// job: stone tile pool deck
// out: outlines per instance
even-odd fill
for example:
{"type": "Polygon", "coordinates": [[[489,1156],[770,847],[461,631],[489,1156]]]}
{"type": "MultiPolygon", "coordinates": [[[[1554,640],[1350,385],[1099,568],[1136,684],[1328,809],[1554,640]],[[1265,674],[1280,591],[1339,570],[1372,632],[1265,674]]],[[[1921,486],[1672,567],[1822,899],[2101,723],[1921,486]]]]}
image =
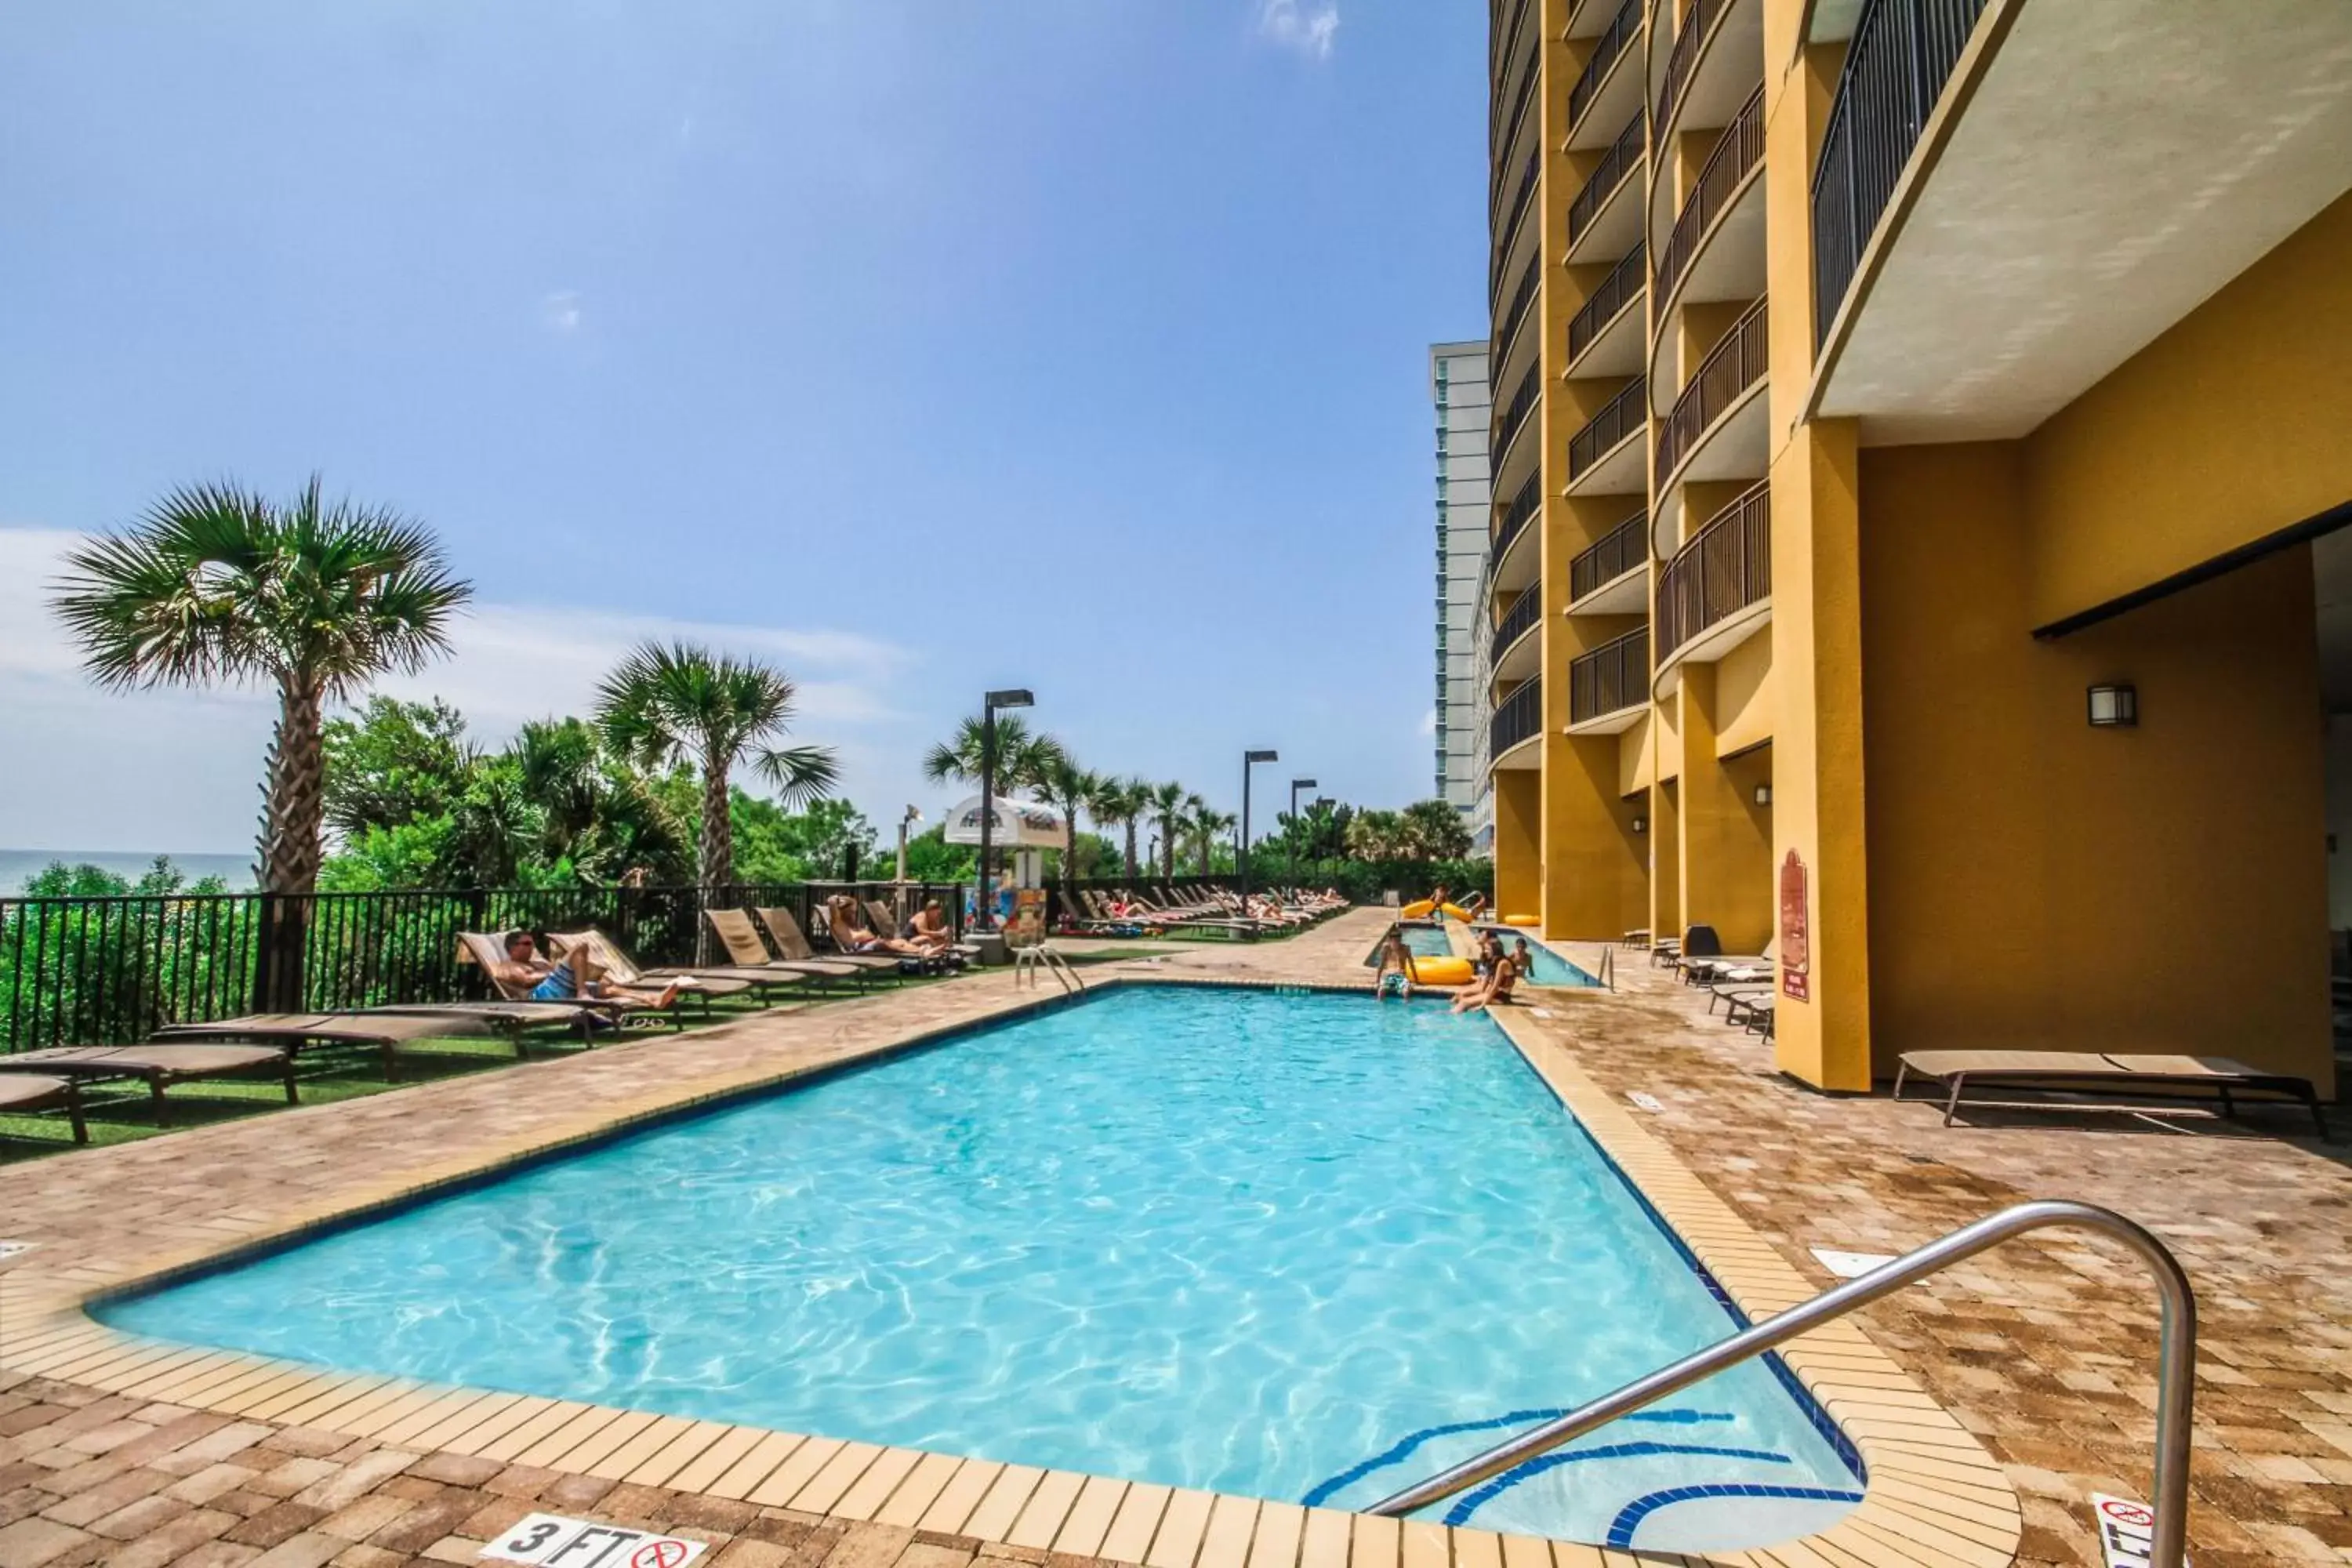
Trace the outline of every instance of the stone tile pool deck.
{"type": "MultiPolygon", "coordinates": [[[[896,994],[761,1015],[724,1027],[41,1161],[11,1171],[0,1237],[38,1245],[0,1270],[0,1564],[370,1564],[475,1561],[482,1544],[528,1511],[560,1511],[709,1538],[715,1563],[838,1568],[964,1568],[977,1557],[1171,1568],[1578,1568],[1643,1556],[1425,1526],[567,1405],[290,1370],[247,1357],[145,1346],[93,1326],[71,1306],[85,1296],[674,1108],[1002,1015],[1035,996],[999,973],[896,994]]],[[[1769,1072],[1769,1047],[1702,1017],[1696,998],[1635,963],[1611,993],[1539,994],[1507,1016],[1515,1040],[1739,1300],[1759,1316],[1832,1282],[1806,1247],[1895,1252],[2022,1196],[2065,1195],[2108,1203],[2148,1223],[2182,1254],[2205,1310],[2191,1546],[2199,1564],[2352,1561],[2352,1284],[2343,1277],[2346,1170],[2267,1117],[2246,1136],[2194,1119],[2052,1114],[1942,1130],[1931,1107],[1814,1096],[1769,1072]]],[[[2097,1244],[2061,1238],[2014,1244],[1805,1342],[1789,1356],[1873,1461],[1871,1498],[1844,1526],[1805,1542],[1704,1561],[1793,1568],[2099,1562],[2084,1513],[2091,1489],[2144,1497],[2152,1424],[2152,1304],[2097,1244]]],[[[1379,913],[1360,910],[1280,944],[1209,948],[1087,972],[1145,978],[1359,985],[1379,913]]]]}

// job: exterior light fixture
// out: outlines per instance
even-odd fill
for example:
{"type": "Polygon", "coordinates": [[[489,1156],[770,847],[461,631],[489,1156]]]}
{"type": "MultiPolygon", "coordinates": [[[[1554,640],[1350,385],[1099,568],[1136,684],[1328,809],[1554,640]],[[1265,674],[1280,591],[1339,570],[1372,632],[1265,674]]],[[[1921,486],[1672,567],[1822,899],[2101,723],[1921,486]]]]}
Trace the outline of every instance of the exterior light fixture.
{"type": "Polygon", "coordinates": [[[2136,727],[2137,721],[2136,688],[2129,684],[2092,685],[2087,691],[2087,718],[2091,727],[2136,727]]]}
{"type": "Polygon", "coordinates": [[[1759,783],[1755,787],[1753,794],[1754,803],[1759,806],[1768,806],[1771,804],[1772,793],[1770,784],[1759,783]]]}
{"type": "Polygon", "coordinates": [[[1249,898],[1249,869],[1248,852],[1250,841],[1251,786],[1252,770],[1255,764],[1278,761],[1278,752],[1273,749],[1245,750],[1243,805],[1237,858],[1240,895],[1245,915],[1249,898]]]}
{"type": "Polygon", "coordinates": [[[995,929],[993,893],[988,882],[994,807],[993,793],[996,744],[995,714],[999,710],[1025,709],[1034,705],[1034,692],[1025,689],[1006,689],[984,693],[982,757],[982,791],[980,837],[976,879],[975,923],[984,932],[995,929]]]}
{"type": "Polygon", "coordinates": [[[1290,829],[1286,835],[1287,853],[1288,876],[1293,884],[1297,883],[1297,855],[1298,808],[1298,795],[1301,790],[1313,790],[1319,786],[1314,778],[1294,778],[1290,787],[1290,829]]]}
{"type": "Polygon", "coordinates": [[[1645,833],[1647,826],[1646,818],[1637,814],[1632,820],[1632,830],[1634,834],[1639,835],[1645,833]]]}

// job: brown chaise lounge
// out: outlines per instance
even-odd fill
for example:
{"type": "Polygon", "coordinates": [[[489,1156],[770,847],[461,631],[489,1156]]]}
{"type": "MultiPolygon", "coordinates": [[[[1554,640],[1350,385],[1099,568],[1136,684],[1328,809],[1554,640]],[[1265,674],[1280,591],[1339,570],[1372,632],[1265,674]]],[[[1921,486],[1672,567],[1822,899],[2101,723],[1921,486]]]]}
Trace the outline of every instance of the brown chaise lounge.
{"type": "Polygon", "coordinates": [[[2235,1096],[2247,1093],[2300,1102],[2309,1110],[2323,1141],[2331,1138],[2330,1131],[2310,1079],[2263,1070],[2231,1058],[2175,1054],[2116,1054],[2035,1050],[1927,1050],[1901,1055],[1893,1096],[1901,1100],[1906,1079],[1913,1074],[1949,1086],[1943,1125],[1950,1126],[1969,1081],[2073,1093],[2218,1101],[2224,1115],[2235,1117],[2235,1096]]]}
{"type": "Polygon", "coordinates": [[[831,963],[847,963],[869,974],[897,977],[903,973],[901,958],[882,954],[855,954],[835,952],[819,955],[792,911],[782,907],[756,906],[754,912],[773,939],[776,949],[787,960],[797,963],[817,961],[831,963]]]}
{"type": "Polygon", "coordinates": [[[88,1131],[77,1082],[71,1079],[26,1072],[0,1078],[0,1115],[28,1115],[62,1109],[68,1114],[75,1143],[88,1142],[88,1131]]]}
{"type": "Polygon", "coordinates": [[[66,1047],[0,1055],[0,1074],[28,1074],[45,1081],[61,1078],[82,1081],[130,1079],[146,1083],[161,1121],[166,1110],[165,1089],[175,1083],[195,1079],[240,1078],[270,1069],[281,1077],[289,1103],[298,1100],[293,1051],[284,1047],[184,1045],[152,1043],[142,1046],[66,1047]]]}
{"type": "Polygon", "coordinates": [[[738,970],[763,970],[799,975],[818,982],[848,979],[864,987],[867,972],[859,965],[844,961],[777,959],[771,955],[751,916],[740,910],[705,910],[705,916],[728,952],[732,965],[738,970]]]}
{"type": "MultiPolygon", "coordinates": [[[[255,1014],[201,1023],[168,1025],[157,1029],[145,1047],[182,1049],[185,1041],[226,1040],[261,1041],[291,1056],[313,1046],[366,1046],[379,1051],[387,1079],[396,1075],[397,1052],[420,1041],[487,1032],[479,1018],[442,1013],[348,1013],[255,1014]]],[[[289,1100],[291,1097],[291,1068],[289,1065],[289,1100]]]]}

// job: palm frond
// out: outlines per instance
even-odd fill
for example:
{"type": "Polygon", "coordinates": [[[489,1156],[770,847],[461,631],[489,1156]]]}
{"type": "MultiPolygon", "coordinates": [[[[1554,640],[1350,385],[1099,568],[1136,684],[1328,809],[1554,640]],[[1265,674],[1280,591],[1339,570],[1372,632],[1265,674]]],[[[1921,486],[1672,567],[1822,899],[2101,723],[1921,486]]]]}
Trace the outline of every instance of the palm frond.
{"type": "Polygon", "coordinates": [[[806,745],[764,749],[754,755],[755,767],[777,788],[779,803],[787,810],[798,810],[832,794],[839,780],[838,758],[830,747],[806,745]]]}

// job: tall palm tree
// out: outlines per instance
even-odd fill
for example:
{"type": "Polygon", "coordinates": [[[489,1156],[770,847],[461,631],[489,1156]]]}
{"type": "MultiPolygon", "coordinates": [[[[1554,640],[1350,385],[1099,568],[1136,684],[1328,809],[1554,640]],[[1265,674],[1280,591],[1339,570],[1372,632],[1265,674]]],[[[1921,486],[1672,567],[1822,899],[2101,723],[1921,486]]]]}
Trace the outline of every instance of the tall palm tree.
{"type": "Polygon", "coordinates": [[[1138,825],[1147,807],[1144,784],[1139,781],[1105,777],[1098,781],[1098,788],[1088,805],[1089,813],[1100,826],[1124,827],[1124,863],[1126,881],[1131,885],[1139,879],[1138,825]]]}
{"type": "Polygon", "coordinates": [[[599,689],[596,719],[606,745],[617,755],[649,769],[689,763],[698,770],[702,789],[702,815],[698,858],[698,881],[706,894],[732,881],[731,773],[746,758],[777,788],[781,804],[792,810],[829,794],[837,778],[837,762],[831,748],[809,745],[781,747],[768,743],[787,732],[794,714],[795,686],[782,672],[755,661],[737,660],[681,641],[668,646],[648,642],[633,650],[599,689]]]}
{"type": "Polygon", "coordinates": [[[1103,780],[1080,767],[1063,747],[1055,745],[1053,755],[1044,761],[1033,784],[1041,796],[1066,815],[1066,843],[1062,858],[1062,889],[1065,910],[1076,911],[1075,888],[1079,814],[1097,795],[1103,780]]]}
{"type": "Polygon", "coordinates": [[[1219,836],[1233,829],[1238,823],[1234,815],[1219,812],[1196,797],[1187,817],[1186,826],[1194,837],[1200,875],[1206,876],[1213,873],[1214,844],[1219,836]]]}
{"type": "MultiPolygon", "coordinates": [[[[1048,761],[1060,752],[1059,744],[1047,736],[1033,733],[1017,715],[1001,715],[994,719],[995,740],[992,784],[1001,791],[1034,786],[1048,761]]],[[[968,718],[961,721],[952,739],[934,744],[924,757],[923,773],[931,784],[957,782],[978,785],[983,777],[985,729],[982,718],[968,718]]]]}
{"type": "Polygon", "coordinates": [[[297,497],[281,505],[228,481],[174,489],[125,531],[96,538],[65,558],[72,574],[58,584],[52,606],[80,647],[86,671],[101,686],[122,689],[268,681],[277,689],[278,714],[267,762],[266,809],[257,847],[263,892],[302,895],[316,888],[325,795],[322,712],[326,701],[347,700],[384,673],[413,673],[447,648],[448,623],[471,595],[470,585],[451,574],[430,532],[390,510],[325,501],[316,475],[297,497]]]}
{"type": "Polygon", "coordinates": [[[1162,838],[1163,862],[1161,873],[1163,879],[1172,879],[1175,875],[1178,829],[1191,795],[1181,783],[1170,782],[1149,786],[1149,812],[1157,822],[1162,838]]]}

